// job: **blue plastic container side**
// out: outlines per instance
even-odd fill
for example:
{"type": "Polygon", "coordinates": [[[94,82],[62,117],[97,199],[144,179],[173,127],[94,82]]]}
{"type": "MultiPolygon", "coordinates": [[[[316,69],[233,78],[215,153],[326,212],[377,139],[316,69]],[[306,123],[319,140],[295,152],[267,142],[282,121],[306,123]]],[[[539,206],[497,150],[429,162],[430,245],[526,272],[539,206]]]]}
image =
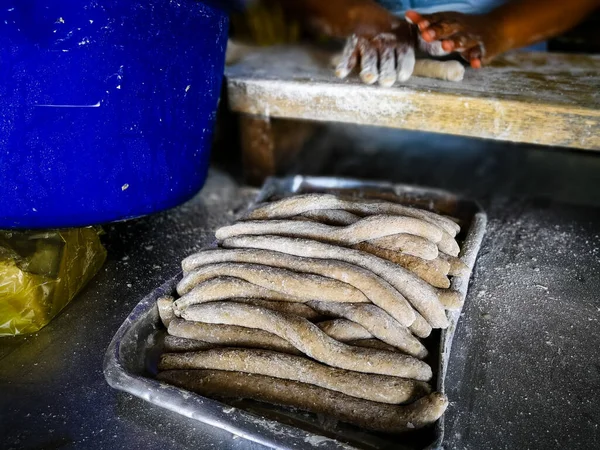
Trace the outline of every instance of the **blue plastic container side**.
{"type": "Polygon", "coordinates": [[[175,206],[187,200],[201,188],[206,178],[217,105],[221,87],[228,30],[227,13],[213,5],[190,0],[103,0],[4,0],[0,9],[0,228],[40,228],[82,226],[135,217],[175,206]]]}

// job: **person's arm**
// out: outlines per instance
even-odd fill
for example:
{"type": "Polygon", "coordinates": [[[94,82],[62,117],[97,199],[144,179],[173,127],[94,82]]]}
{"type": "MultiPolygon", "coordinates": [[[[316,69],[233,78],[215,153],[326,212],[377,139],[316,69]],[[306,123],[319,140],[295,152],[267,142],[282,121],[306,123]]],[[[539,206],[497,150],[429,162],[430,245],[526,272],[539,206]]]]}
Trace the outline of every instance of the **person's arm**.
{"type": "Polygon", "coordinates": [[[512,0],[487,14],[477,15],[467,15],[459,13],[449,12],[421,15],[414,11],[407,11],[406,19],[417,25],[424,40],[428,42],[441,41],[443,49],[447,51],[458,51],[475,67],[480,67],[482,62],[488,62],[496,56],[504,52],[546,40],[572,28],[600,6],[600,0],[512,0]]]}
{"type": "Polygon", "coordinates": [[[413,73],[415,62],[415,49],[417,48],[433,55],[445,54],[439,42],[430,44],[419,38],[417,27],[392,14],[373,0],[278,0],[280,5],[289,13],[303,22],[330,36],[347,38],[346,45],[336,70],[336,75],[344,79],[356,66],[360,67],[360,77],[366,84],[372,84],[378,81],[382,86],[391,86],[397,81],[406,81],[413,73]]]}
{"type": "Polygon", "coordinates": [[[401,20],[382,7],[373,0],[276,0],[284,9],[307,24],[314,26],[320,31],[330,36],[344,38],[348,37],[353,34],[361,35],[367,37],[373,37],[381,33],[391,32],[401,24],[401,20]]]}

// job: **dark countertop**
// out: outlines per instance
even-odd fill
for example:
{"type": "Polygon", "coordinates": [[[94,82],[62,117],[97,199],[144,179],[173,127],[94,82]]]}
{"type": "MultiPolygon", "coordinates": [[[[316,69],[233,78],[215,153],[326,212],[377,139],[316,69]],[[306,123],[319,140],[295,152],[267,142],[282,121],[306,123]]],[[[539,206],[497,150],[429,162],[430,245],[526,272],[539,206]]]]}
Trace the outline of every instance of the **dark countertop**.
{"type": "MultiPolygon", "coordinates": [[[[379,178],[452,189],[480,200],[491,219],[454,343],[447,384],[451,405],[447,413],[447,448],[600,448],[598,405],[600,401],[600,324],[600,157],[580,152],[544,152],[501,144],[434,136],[411,133],[392,136],[379,130],[380,143],[377,152],[344,129],[345,137],[333,136],[337,145],[315,158],[306,153],[294,169],[300,173],[314,173],[315,159],[320,159],[318,173],[379,178]]],[[[144,295],[178,272],[181,258],[211,241],[214,228],[232,219],[233,212],[245,206],[255,191],[240,188],[228,177],[214,170],[204,190],[193,200],[180,207],[155,216],[107,226],[105,239],[110,258],[98,276],[54,321],[33,336],[0,339],[0,447],[34,449],[82,448],[175,449],[243,449],[261,447],[109,388],[102,374],[102,358],[111,338],[128,313],[144,295]]],[[[322,143],[314,142],[313,151],[318,152],[322,143]]]]}

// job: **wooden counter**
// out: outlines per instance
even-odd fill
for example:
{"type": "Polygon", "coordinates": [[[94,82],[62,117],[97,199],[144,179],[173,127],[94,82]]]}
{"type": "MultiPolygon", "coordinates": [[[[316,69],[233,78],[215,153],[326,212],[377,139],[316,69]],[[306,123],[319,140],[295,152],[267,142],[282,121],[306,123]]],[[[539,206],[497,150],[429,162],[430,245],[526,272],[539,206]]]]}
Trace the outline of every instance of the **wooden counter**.
{"type": "Polygon", "coordinates": [[[390,88],[363,85],[355,74],[344,80],[335,79],[330,63],[331,54],[302,47],[276,47],[251,53],[226,69],[229,100],[232,110],[244,114],[242,126],[251,129],[242,130],[249,162],[263,163],[263,171],[276,164],[275,160],[264,163],[276,150],[268,138],[269,117],[341,122],[452,134],[508,141],[600,151],[600,56],[513,52],[496,61],[493,66],[478,71],[467,69],[463,82],[450,82],[416,77],[390,88]]]}

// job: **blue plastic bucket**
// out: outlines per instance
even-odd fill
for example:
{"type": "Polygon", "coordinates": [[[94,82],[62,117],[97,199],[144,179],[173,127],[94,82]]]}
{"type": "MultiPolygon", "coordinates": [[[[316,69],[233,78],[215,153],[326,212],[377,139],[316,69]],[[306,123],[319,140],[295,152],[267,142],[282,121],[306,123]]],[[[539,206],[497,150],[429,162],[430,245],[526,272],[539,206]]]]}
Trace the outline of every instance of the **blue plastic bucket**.
{"type": "Polygon", "coordinates": [[[4,0],[0,8],[0,228],[40,228],[82,226],[136,217],[178,205],[198,192],[206,178],[217,105],[221,86],[228,29],[227,13],[215,5],[191,0],[101,0],[4,0]]]}

